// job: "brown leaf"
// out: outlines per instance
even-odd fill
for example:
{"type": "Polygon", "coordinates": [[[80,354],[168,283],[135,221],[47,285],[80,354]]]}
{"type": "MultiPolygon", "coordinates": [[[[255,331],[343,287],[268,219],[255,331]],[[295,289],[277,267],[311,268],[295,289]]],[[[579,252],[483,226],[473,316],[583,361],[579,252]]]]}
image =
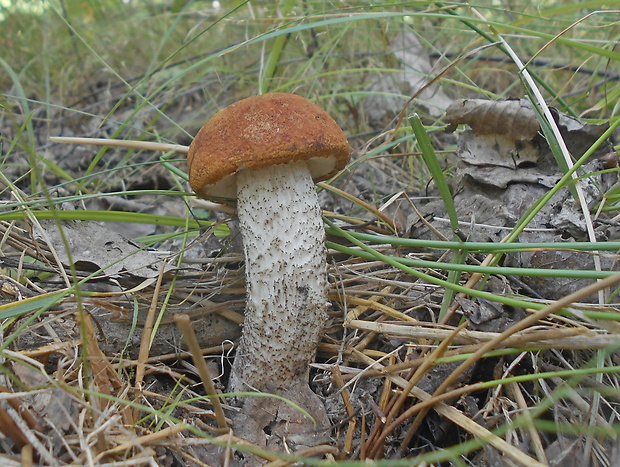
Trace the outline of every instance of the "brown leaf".
{"type": "Polygon", "coordinates": [[[446,110],[446,119],[450,124],[449,129],[453,131],[460,124],[468,124],[477,135],[489,134],[508,135],[516,141],[528,141],[534,138],[540,129],[536,114],[527,100],[502,100],[494,101],[478,99],[461,99],[453,102],[446,110]]]}
{"type": "MultiPolygon", "coordinates": [[[[168,255],[148,250],[144,246],[132,240],[127,239],[97,222],[68,221],[62,223],[62,234],[54,221],[43,220],[39,223],[44,232],[35,231],[36,237],[49,243],[49,247],[55,249],[62,263],[67,265],[72,261],[78,269],[93,271],[104,269],[106,274],[115,275],[123,271],[127,271],[135,276],[147,278],[156,277],[159,273],[163,258],[168,255]],[[66,250],[68,245],[70,254],[66,250]]],[[[170,270],[172,266],[166,265],[166,270],[170,270]]]]}
{"type": "MultiPolygon", "coordinates": [[[[45,390],[34,392],[29,398],[29,403],[34,413],[38,417],[54,427],[59,432],[67,432],[71,427],[73,419],[77,414],[78,410],[76,404],[64,390],[52,387],[45,390]]],[[[22,382],[26,386],[32,388],[49,384],[50,377],[43,374],[38,370],[16,361],[13,363],[12,368],[15,374],[22,382]]]]}

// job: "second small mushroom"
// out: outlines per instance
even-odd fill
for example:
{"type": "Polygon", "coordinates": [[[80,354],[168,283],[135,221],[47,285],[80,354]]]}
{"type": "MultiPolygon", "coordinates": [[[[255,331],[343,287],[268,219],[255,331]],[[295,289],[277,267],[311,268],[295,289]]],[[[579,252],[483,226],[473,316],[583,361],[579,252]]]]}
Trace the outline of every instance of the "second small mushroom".
{"type": "Polygon", "coordinates": [[[302,97],[286,93],[270,93],[241,100],[218,112],[200,130],[191,145],[188,155],[188,170],[191,187],[197,194],[212,200],[236,199],[240,230],[244,246],[247,296],[245,319],[241,339],[234,362],[228,389],[235,392],[252,390],[284,392],[300,384],[307,384],[309,364],[314,358],[327,315],[327,277],[322,214],[314,182],[332,177],[349,162],[351,151],[343,131],[326,112],[302,97]]]}

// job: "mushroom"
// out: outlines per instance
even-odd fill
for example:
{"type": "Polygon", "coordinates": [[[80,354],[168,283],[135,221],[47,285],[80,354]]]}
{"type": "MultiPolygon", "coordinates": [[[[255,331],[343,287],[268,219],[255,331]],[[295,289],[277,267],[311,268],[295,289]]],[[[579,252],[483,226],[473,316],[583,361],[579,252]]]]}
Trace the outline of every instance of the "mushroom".
{"type": "Polygon", "coordinates": [[[212,200],[224,201],[236,199],[240,231],[244,245],[247,298],[242,335],[233,365],[228,387],[231,392],[254,390],[285,393],[301,383],[307,387],[309,364],[313,359],[327,316],[327,275],[322,215],[314,183],[332,177],[346,165],[351,153],[346,137],[335,121],[322,109],[300,96],[286,93],[268,93],[239,101],[216,113],[200,130],[191,144],[188,153],[188,170],[190,185],[197,194],[212,200]]]}

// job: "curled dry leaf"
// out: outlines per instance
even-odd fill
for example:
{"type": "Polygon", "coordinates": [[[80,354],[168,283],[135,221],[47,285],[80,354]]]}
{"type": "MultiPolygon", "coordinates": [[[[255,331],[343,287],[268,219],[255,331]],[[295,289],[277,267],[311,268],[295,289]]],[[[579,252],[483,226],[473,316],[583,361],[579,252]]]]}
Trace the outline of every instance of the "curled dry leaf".
{"type": "MultiPolygon", "coordinates": [[[[537,116],[527,100],[492,101],[476,100],[458,100],[448,108],[446,118],[453,128],[462,123],[471,126],[458,134],[458,161],[455,181],[458,185],[454,199],[462,230],[470,241],[500,241],[531,206],[553,187],[563,175],[545,137],[541,134],[537,116]]],[[[532,230],[521,233],[519,240],[526,242],[568,242],[586,239],[586,225],[582,210],[566,188],[556,193],[527,226],[532,230]]],[[[578,175],[586,175],[579,180],[588,207],[592,209],[618,180],[617,172],[599,173],[606,166],[615,166],[615,159],[611,142],[606,140],[580,170],[578,175]]],[[[517,252],[506,256],[504,265],[527,268],[538,267],[557,269],[594,269],[592,257],[587,252],[517,252]]],[[[569,151],[574,158],[580,158],[604,132],[609,125],[594,125],[568,116],[555,109],[550,109],[569,151]]],[[[558,298],[584,286],[592,281],[563,278],[525,277],[522,282],[543,297],[558,298]]],[[[440,202],[431,201],[419,211],[422,215],[432,219],[445,216],[445,209],[440,202]]],[[[417,238],[435,238],[423,222],[415,219],[411,235],[417,238]]],[[[604,240],[612,234],[602,219],[596,221],[594,227],[599,240],[604,240]]],[[[602,269],[612,270],[617,267],[614,258],[601,257],[602,269]]],[[[431,221],[432,226],[447,236],[451,235],[447,223],[431,221]]]]}
{"type": "Polygon", "coordinates": [[[534,138],[540,129],[536,114],[529,102],[525,99],[515,100],[504,100],[494,101],[478,99],[461,99],[453,102],[446,110],[446,119],[450,125],[449,130],[454,131],[459,124],[468,124],[476,134],[481,135],[491,134],[508,135],[511,139],[528,141],[534,138]]]}

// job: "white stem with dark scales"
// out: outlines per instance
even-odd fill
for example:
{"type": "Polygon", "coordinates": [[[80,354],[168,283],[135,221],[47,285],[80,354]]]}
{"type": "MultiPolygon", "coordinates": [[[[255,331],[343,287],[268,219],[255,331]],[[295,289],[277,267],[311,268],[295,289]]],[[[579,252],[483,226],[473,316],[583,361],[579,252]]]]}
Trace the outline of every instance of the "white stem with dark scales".
{"type": "Polygon", "coordinates": [[[321,332],[327,318],[327,280],[325,250],[325,235],[317,193],[311,176],[304,161],[255,170],[244,170],[237,173],[238,215],[245,253],[247,300],[242,337],[236,355],[229,384],[229,391],[263,390],[268,386],[284,391],[300,381],[307,381],[309,364],[314,359],[321,332]]]}

